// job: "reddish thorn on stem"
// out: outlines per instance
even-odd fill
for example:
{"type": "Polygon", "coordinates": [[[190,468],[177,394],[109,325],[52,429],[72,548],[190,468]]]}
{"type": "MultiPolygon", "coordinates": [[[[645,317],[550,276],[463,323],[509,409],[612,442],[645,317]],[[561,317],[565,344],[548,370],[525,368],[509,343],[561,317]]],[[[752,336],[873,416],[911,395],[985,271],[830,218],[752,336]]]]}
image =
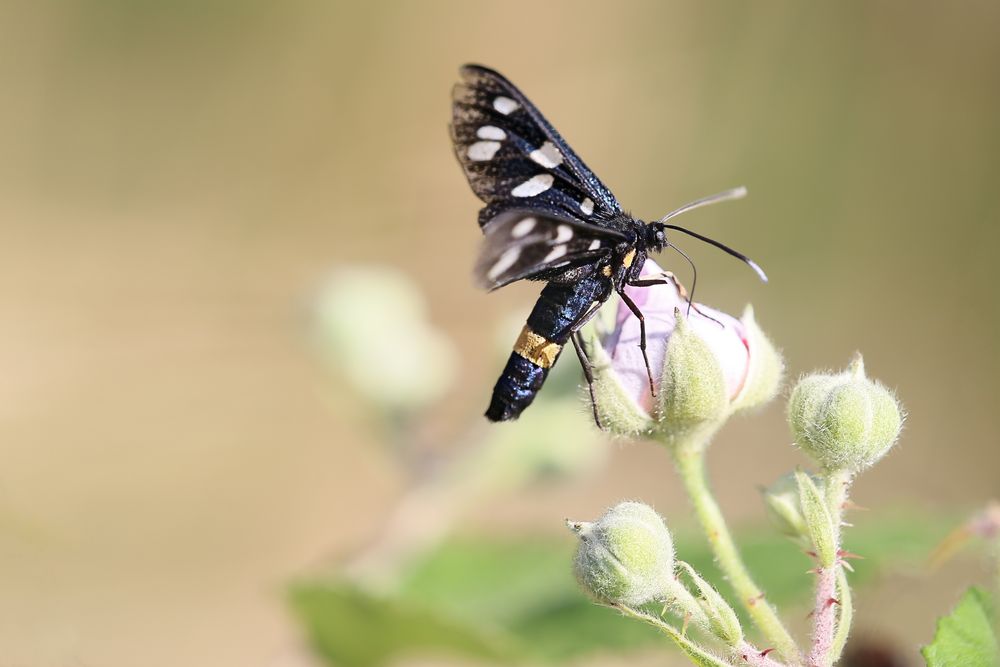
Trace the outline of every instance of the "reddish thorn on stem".
{"type": "Polygon", "coordinates": [[[830,597],[826,602],[826,607],[833,606],[834,604],[839,605],[840,605],[840,601],[838,599],[830,597]]]}
{"type": "Polygon", "coordinates": [[[762,600],[765,596],[763,592],[748,599],[748,606],[755,606],[758,601],[762,600]]]}
{"type": "Polygon", "coordinates": [[[815,558],[817,557],[817,553],[814,551],[810,550],[806,550],[804,553],[808,556],[815,558]]]}
{"type": "Polygon", "coordinates": [[[774,651],[776,649],[773,647],[762,650],[759,654],[761,658],[766,658],[768,654],[774,651]]]}
{"type": "Polygon", "coordinates": [[[839,550],[837,553],[838,556],[843,559],[864,559],[864,557],[854,553],[844,550],[839,550]]]}
{"type": "Polygon", "coordinates": [[[822,568],[818,567],[817,567],[806,571],[806,574],[814,574],[818,575],[822,570],[822,568]]]}
{"type": "Polygon", "coordinates": [[[741,654],[741,657],[744,661],[749,662],[748,656],[745,654],[741,654]]]}

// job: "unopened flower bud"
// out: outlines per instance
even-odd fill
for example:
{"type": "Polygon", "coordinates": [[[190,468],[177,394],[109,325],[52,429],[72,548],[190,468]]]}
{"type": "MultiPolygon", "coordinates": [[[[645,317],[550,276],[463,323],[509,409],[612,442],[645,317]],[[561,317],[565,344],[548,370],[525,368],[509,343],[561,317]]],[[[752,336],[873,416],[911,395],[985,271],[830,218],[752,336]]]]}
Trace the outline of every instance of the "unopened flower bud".
{"type": "MultiPolygon", "coordinates": [[[[789,473],[780,478],[770,486],[762,489],[762,493],[768,517],[780,533],[792,538],[808,538],[808,532],[802,512],[798,484],[794,473],[789,473]]],[[[822,479],[812,476],[813,481],[818,487],[822,487],[822,479]]]]}
{"type": "MultiPolygon", "coordinates": [[[[644,314],[646,335],[646,357],[640,347],[642,328],[638,319],[626,305],[620,303],[613,323],[604,331],[597,331],[600,320],[585,330],[588,354],[594,366],[596,407],[603,426],[620,435],[646,434],[668,444],[696,431],[715,430],[732,412],[754,408],[771,399],[777,392],[782,374],[781,357],[754,321],[752,309],[748,308],[740,319],[697,303],[691,304],[673,280],[660,284],[644,287],[626,287],[626,293],[644,314]],[[645,357],[649,362],[655,396],[651,390],[645,357]]],[[[641,274],[646,277],[666,275],[654,262],[648,259],[641,274]]]]}
{"type": "Polygon", "coordinates": [[[892,393],[880,383],[870,380],[865,376],[863,362],[859,354],[847,370],[838,374],[814,374],[803,378],[793,390],[789,403],[789,420],[797,445],[825,469],[858,472],[870,466],[883,457],[896,441],[900,432],[904,416],[901,407],[892,393]]]}
{"type": "Polygon", "coordinates": [[[671,536],[662,518],[649,506],[636,502],[623,502],[609,510],[596,522],[568,522],[569,526],[580,538],[574,566],[576,576],[584,590],[600,602],[635,607],[652,601],[666,599],[674,583],[674,554],[671,536]]]}

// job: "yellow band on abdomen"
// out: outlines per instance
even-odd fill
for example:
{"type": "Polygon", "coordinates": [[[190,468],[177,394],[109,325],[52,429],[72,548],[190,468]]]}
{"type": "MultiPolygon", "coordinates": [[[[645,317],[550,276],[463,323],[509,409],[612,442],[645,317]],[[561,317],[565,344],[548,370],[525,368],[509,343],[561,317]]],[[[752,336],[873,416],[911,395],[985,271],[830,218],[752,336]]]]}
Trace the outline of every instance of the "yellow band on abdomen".
{"type": "Polygon", "coordinates": [[[513,351],[529,361],[543,368],[549,368],[555,363],[562,346],[534,332],[529,326],[525,325],[522,330],[514,346],[513,351]]]}

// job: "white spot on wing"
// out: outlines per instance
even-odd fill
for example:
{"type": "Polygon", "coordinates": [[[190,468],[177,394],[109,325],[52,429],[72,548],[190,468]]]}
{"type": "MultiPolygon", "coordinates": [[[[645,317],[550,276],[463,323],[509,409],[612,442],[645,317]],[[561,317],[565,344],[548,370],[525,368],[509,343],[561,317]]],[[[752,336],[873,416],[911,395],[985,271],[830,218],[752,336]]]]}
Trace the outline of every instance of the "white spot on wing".
{"type": "Polygon", "coordinates": [[[537,220],[532,217],[527,217],[516,223],[511,230],[511,236],[514,238],[520,238],[528,234],[535,227],[537,220]]]}
{"type": "Polygon", "coordinates": [[[557,234],[553,242],[555,244],[563,244],[570,240],[573,236],[573,231],[569,225],[559,225],[556,230],[557,234]]]}
{"type": "Polygon", "coordinates": [[[498,259],[488,272],[487,277],[490,281],[494,281],[516,262],[521,252],[520,246],[514,246],[507,249],[498,259]]]}
{"type": "Polygon", "coordinates": [[[541,263],[548,263],[557,259],[561,257],[566,254],[568,248],[564,245],[555,246],[543,259],[541,263]]]}
{"type": "Polygon", "coordinates": [[[533,151],[529,154],[530,159],[544,167],[549,168],[553,168],[559,166],[563,161],[563,156],[555,145],[549,141],[545,141],[540,148],[533,151]]]}
{"type": "Polygon", "coordinates": [[[601,246],[601,241],[598,239],[594,239],[588,247],[588,251],[592,251],[600,248],[601,246]]]}
{"type": "Polygon", "coordinates": [[[507,136],[505,131],[497,126],[487,125],[477,129],[477,137],[488,140],[501,141],[505,140],[507,136]]]}
{"type": "Polygon", "coordinates": [[[592,214],[594,209],[594,202],[589,198],[585,198],[580,205],[580,209],[583,214],[588,216],[592,214]]]}
{"type": "Polygon", "coordinates": [[[510,192],[514,197],[529,197],[537,195],[549,189],[552,185],[554,181],[554,176],[550,174],[539,174],[531,178],[517,186],[510,192]]]}
{"type": "Polygon", "coordinates": [[[493,102],[493,107],[502,114],[508,115],[518,109],[521,106],[514,100],[504,96],[497,96],[493,102]]]}
{"type": "Polygon", "coordinates": [[[470,160],[477,161],[486,161],[491,160],[502,145],[496,141],[481,141],[471,144],[466,152],[470,160]]]}

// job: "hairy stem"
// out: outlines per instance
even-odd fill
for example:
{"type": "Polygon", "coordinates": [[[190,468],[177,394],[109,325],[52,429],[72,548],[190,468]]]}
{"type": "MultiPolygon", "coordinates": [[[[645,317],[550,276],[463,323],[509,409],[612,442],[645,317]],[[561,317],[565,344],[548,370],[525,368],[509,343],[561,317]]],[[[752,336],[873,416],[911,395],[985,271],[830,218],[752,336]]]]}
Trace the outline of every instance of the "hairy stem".
{"type": "Polygon", "coordinates": [[[782,656],[789,660],[798,661],[799,652],[794,640],[779,618],[775,610],[764,598],[764,594],[751,577],[738,551],[719,507],[709,489],[704,462],[704,447],[688,447],[681,444],[672,449],[677,469],[718,564],[756,625],[782,656]]]}
{"type": "Polygon", "coordinates": [[[813,667],[831,667],[839,657],[847,638],[853,610],[843,604],[851,605],[850,594],[840,561],[843,510],[852,476],[848,471],[841,470],[826,473],[825,486],[826,503],[833,523],[834,547],[837,557],[833,565],[818,568],[816,591],[813,612],[813,623],[812,644],[808,657],[808,666],[813,667]],[[837,607],[841,607],[838,619],[837,607]]]}
{"type": "Polygon", "coordinates": [[[739,658],[751,667],[779,667],[783,664],[772,659],[748,642],[744,641],[736,649],[739,658]]]}
{"type": "Polygon", "coordinates": [[[839,566],[836,564],[830,567],[821,567],[818,571],[818,577],[813,615],[813,642],[808,658],[808,667],[829,667],[833,664],[832,651],[836,629],[836,607],[839,602],[836,598],[836,571],[839,566]]]}

